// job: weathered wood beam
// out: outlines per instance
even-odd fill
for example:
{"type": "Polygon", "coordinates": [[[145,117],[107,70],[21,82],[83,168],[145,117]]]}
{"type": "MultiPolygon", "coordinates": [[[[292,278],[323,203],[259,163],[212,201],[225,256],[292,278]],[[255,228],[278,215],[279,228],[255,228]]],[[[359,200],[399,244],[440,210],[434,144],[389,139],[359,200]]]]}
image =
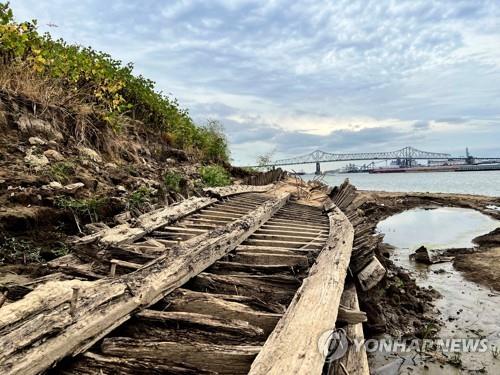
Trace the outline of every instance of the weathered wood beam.
{"type": "Polygon", "coordinates": [[[148,309],[146,309],[135,315],[136,319],[165,323],[172,323],[185,324],[197,326],[201,326],[207,329],[231,333],[251,337],[264,337],[264,331],[240,319],[232,318],[229,319],[214,315],[210,315],[205,313],[180,311],[159,311],[148,309]]]}
{"type": "Polygon", "coordinates": [[[214,315],[226,319],[240,319],[262,329],[266,335],[272,331],[282,315],[281,314],[265,312],[256,310],[243,303],[242,296],[219,295],[215,294],[199,292],[184,289],[177,291],[167,301],[169,311],[180,311],[198,313],[203,313],[209,311],[214,315]],[[240,297],[239,300],[232,300],[231,297],[240,297]]]}
{"type": "Polygon", "coordinates": [[[278,254],[268,253],[257,253],[243,252],[244,251],[236,253],[238,254],[231,259],[235,262],[256,265],[281,265],[303,267],[308,267],[308,258],[303,255],[278,254]]]}
{"type": "MultiPolygon", "coordinates": [[[[365,349],[362,323],[349,324],[344,328],[347,336],[350,340],[349,346],[345,355],[341,358],[325,365],[325,375],[345,375],[344,369],[351,375],[369,375],[369,369],[366,350],[365,349]]],[[[341,304],[353,310],[359,310],[359,305],[356,288],[353,282],[348,282],[342,295],[341,304]]]]}
{"type": "Polygon", "coordinates": [[[293,299],[286,312],[268,339],[252,365],[249,374],[253,375],[268,374],[321,374],[325,359],[324,355],[317,349],[318,338],[327,330],[333,328],[336,320],[352,248],[352,244],[354,232],[352,226],[345,216],[338,208],[334,208],[329,215],[330,223],[330,235],[327,242],[310,271],[309,275],[305,280],[293,299]],[[311,309],[313,305],[315,310],[314,319],[311,319],[311,309]]]}
{"type": "Polygon", "coordinates": [[[105,338],[100,348],[104,354],[108,355],[138,359],[153,359],[157,362],[161,363],[174,365],[180,363],[185,363],[198,369],[206,371],[212,371],[219,374],[229,374],[234,375],[245,374],[250,364],[260,350],[260,346],[246,345],[225,345],[207,344],[192,342],[176,342],[149,340],[140,340],[122,337],[105,338]]]}
{"type": "Polygon", "coordinates": [[[75,241],[75,245],[87,244],[97,241],[101,244],[106,246],[123,244],[132,242],[161,227],[176,221],[185,216],[200,209],[216,202],[217,200],[213,198],[205,198],[193,197],[179,203],[156,210],[142,215],[138,217],[136,222],[132,225],[127,223],[118,225],[112,228],[103,230],[81,238],[75,241]]]}
{"type": "Polygon", "coordinates": [[[215,375],[210,371],[203,371],[199,369],[191,368],[180,363],[175,365],[161,364],[153,360],[134,358],[136,359],[102,355],[90,352],[86,352],[81,355],[77,361],[73,361],[62,368],[58,373],[62,375],[135,375],[139,374],[160,375],[168,374],[177,375],[215,375]]]}
{"type": "Polygon", "coordinates": [[[262,186],[246,185],[233,185],[224,187],[206,188],[202,190],[210,196],[220,198],[226,197],[239,194],[253,192],[265,192],[270,190],[275,185],[270,184],[262,186]]]}
{"type": "Polygon", "coordinates": [[[112,330],[130,318],[133,313],[153,304],[204,270],[250,236],[261,224],[269,219],[289,199],[287,193],[266,202],[253,211],[233,223],[198,236],[175,247],[171,251],[136,271],[126,275],[112,279],[108,278],[93,282],[88,282],[73,280],[45,284],[31,292],[23,299],[0,308],[0,372],[5,375],[18,374],[27,375],[40,373],[65,356],[78,354],[86,350],[112,330]],[[74,302],[75,290],[79,298],[74,302]]]}

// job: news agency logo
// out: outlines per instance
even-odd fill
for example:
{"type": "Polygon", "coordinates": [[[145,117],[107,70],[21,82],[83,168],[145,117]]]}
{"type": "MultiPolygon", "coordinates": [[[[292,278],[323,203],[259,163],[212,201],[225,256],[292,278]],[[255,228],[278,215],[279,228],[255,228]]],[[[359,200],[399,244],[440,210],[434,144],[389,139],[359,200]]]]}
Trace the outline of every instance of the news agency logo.
{"type": "Polygon", "coordinates": [[[318,340],[318,350],[322,353],[325,358],[325,363],[330,363],[334,361],[343,357],[346,353],[349,347],[349,339],[344,329],[331,329],[324,332],[320,336],[318,340]]]}
{"type": "Polygon", "coordinates": [[[500,353],[500,333],[496,333],[492,334],[487,337],[477,338],[444,338],[422,339],[402,339],[386,338],[362,340],[349,338],[344,329],[331,329],[322,333],[318,339],[318,349],[323,355],[327,363],[340,359],[346,354],[350,345],[354,351],[360,351],[362,348],[369,353],[377,352],[392,353],[430,352],[435,351],[446,353],[462,353],[469,352],[484,353],[489,352],[496,353],[500,353]]]}

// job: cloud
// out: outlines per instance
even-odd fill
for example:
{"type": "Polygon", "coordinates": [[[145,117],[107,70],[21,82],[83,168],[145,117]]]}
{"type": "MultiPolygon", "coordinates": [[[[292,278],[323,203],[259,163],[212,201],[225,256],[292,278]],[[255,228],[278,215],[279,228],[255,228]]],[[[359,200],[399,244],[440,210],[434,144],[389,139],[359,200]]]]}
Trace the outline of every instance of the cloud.
{"type": "Polygon", "coordinates": [[[476,148],[494,148],[493,139],[499,137],[500,57],[500,8],[495,0],[419,0],[407,1],[369,0],[342,0],[331,2],[316,0],[234,0],[117,1],[77,0],[42,2],[31,0],[12,0],[12,6],[19,19],[38,18],[41,29],[73,42],[93,46],[125,61],[134,61],[137,72],[156,80],[158,88],[177,97],[198,122],[214,117],[226,125],[235,161],[250,162],[256,153],[273,149],[283,156],[291,156],[324,147],[329,151],[389,147],[397,149],[410,144],[423,148],[438,147],[437,151],[453,151],[474,140],[476,148]],[[47,23],[56,23],[58,28],[48,28],[47,23]]]}

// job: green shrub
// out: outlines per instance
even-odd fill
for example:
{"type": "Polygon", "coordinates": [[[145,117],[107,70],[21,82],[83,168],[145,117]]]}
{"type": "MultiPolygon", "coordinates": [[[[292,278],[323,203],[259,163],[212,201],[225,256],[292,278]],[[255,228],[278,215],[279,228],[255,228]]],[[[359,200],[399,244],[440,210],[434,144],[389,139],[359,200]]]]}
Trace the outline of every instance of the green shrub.
{"type": "Polygon", "coordinates": [[[168,190],[178,192],[180,191],[180,185],[183,178],[183,176],[179,173],[174,171],[170,171],[165,174],[163,178],[164,182],[165,185],[168,190]]]}
{"type": "Polygon", "coordinates": [[[16,263],[20,262],[25,263],[42,262],[43,260],[40,254],[41,249],[30,242],[25,240],[19,239],[12,237],[7,237],[1,238],[0,236],[0,263],[16,263]]]}
{"type": "Polygon", "coordinates": [[[102,208],[107,204],[108,200],[107,198],[93,198],[77,199],[60,196],[55,199],[56,206],[62,209],[67,209],[71,210],[75,217],[81,218],[87,216],[91,222],[95,222],[99,221],[99,213],[102,208]]]}
{"type": "Polygon", "coordinates": [[[142,186],[130,194],[127,204],[128,208],[132,210],[142,208],[145,204],[149,202],[151,197],[153,193],[151,189],[145,186],[142,186]]]}
{"type": "Polygon", "coordinates": [[[203,182],[205,186],[211,187],[226,186],[231,184],[231,179],[229,174],[222,166],[216,165],[206,166],[200,169],[200,173],[203,182]]]}
{"type": "Polygon", "coordinates": [[[51,165],[50,166],[46,173],[52,179],[62,184],[68,183],[71,175],[74,174],[74,163],[67,161],[63,161],[61,162],[57,162],[51,165]]]}
{"type": "Polygon", "coordinates": [[[14,22],[9,3],[0,4],[0,60],[11,64],[22,63],[29,69],[43,77],[49,77],[61,81],[68,91],[85,93],[85,100],[100,110],[101,118],[117,131],[121,129],[120,116],[128,116],[143,122],[147,126],[164,134],[164,139],[169,139],[173,146],[197,153],[205,160],[216,162],[228,160],[227,143],[219,123],[210,122],[207,126],[200,128],[195,125],[187,110],[181,109],[177,101],[155,90],[155,82],[132,73],[133,64],[123,65],[121,61],[113,59],[109,54],[95,51],[89,47],[68,44],[62,40],[53,40],[49,34],[39,35],[36,21],[18,23],[14,22]]]}

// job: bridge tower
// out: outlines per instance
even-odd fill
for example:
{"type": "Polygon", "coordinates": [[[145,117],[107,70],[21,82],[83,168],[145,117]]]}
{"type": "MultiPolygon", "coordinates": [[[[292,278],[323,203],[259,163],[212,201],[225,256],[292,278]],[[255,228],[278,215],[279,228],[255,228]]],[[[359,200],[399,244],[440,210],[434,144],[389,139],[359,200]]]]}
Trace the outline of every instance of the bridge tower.
{"type": "Polygon", "coordinates": [[[316,168],[315,175],[321,175],[320,162],[316,162],[316,168]]]}

